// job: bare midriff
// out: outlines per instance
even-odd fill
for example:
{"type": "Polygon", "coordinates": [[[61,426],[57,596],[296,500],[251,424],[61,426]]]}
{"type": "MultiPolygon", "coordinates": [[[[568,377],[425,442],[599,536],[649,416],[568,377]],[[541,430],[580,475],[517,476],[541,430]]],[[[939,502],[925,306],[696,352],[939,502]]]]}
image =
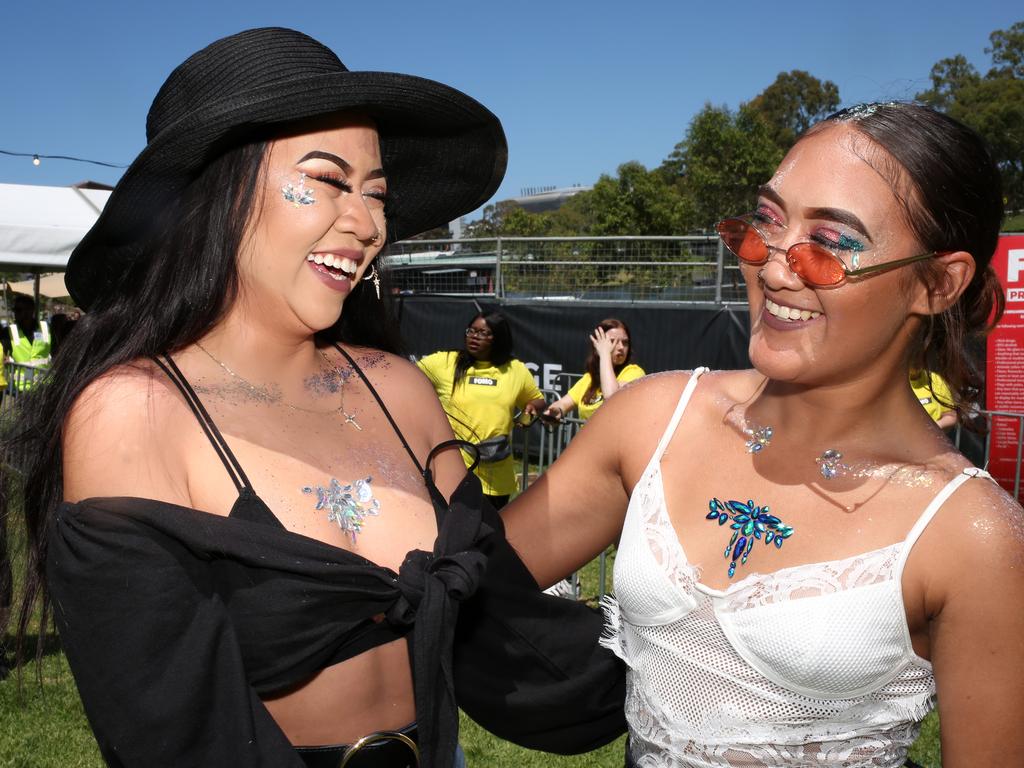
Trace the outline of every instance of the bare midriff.
{"type": "Polygon", "coordinates": [[[367,734],[377,731],[401,729],[415,720],[415,708],[407,642],[402,638],[323,670],[300,686],[272,698],[264,699],[264,703],[271,715],[294,746],[314,746],[352,743],[367,734]]]}

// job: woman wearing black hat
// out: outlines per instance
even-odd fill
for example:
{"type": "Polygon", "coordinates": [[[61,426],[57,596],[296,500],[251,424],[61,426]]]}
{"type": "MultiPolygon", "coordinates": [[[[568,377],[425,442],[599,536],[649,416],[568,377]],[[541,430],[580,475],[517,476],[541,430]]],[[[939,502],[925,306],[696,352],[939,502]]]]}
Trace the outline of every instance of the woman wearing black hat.
{"type": "MultiPolygon", "coordinates": [[[[481,644],[505,633],[488,629],[488,607],[515,572],[527,587],[534,586],[501,537],[501,521],[480,504],[480,490],[466,470],[434,393],[415,367],[400,358],[379,254],[385,243],[428,229],[481,206],[499,185],[506,163],[506,143],[498,120],[472,98],[441,84],[406,75],[348,71],[331,51],[305,35],[285,29],[257,29],[217,41],[176,68],[157,95],[147,121],[148,144],[120,181],[97,223],[71,256],[66,281],[77,304],[87,310],[72,346],[24,412],[25,505],[32,546],[27,598],[48,598],[100,749],[110,765],[451,765],[458,760],[455,685],[473,708],[494,670],[470,673],[481,644]],[[508,571],[496,590],[480,578],[500,565],[508,571]],[[459,603],[477,591],[461,612],[471,621],[454,637],[459,603]]],[[[551,748],[587,748],[614,734],[620,718],[613,690],[585,737],[551,742],[520,733],[521,741],[551,748]]],[[[517,703],[506,679],[501,704],[480,704],[497,719],[517,703]]]]}

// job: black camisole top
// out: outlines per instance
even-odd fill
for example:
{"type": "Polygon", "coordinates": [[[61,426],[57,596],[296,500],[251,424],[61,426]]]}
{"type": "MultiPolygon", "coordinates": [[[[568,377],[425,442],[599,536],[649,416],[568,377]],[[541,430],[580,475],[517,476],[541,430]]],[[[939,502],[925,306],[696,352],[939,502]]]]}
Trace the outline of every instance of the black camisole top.
{"type": "Polygon", "coordinates": [[[408,638],[423,767],[450,766],[458,737],[458,701],[476,720],[499,735],[530,747],[566,753],[594,748],[622,733],[623,673],[617,660],[597,645],[601,618],[583,605],[541,594],[525,567],[506,542],[500,518],[483,500],[478,481],[470,471],[447,503],[432,481],[429,465],[434,454],[451,443],[436,446],[422,466],[367,377],[339,345],[380,406],[424,480],[437,516],[438,535],[432,551],[411,550],[396,573],[349,551],[287,530],[260,498],[200,400],[170,357],[157,361],[183,395],[239,491],[228,517],[156,500],[135,497],[95,498],[60,505],[50,524],[46,567],[48,589],[64,648],[104,759],[112,766],[208,765],[301,766],[305,765],[262,704],[261,698],[301,683],[320,670],[403,636],[408,638]]]}

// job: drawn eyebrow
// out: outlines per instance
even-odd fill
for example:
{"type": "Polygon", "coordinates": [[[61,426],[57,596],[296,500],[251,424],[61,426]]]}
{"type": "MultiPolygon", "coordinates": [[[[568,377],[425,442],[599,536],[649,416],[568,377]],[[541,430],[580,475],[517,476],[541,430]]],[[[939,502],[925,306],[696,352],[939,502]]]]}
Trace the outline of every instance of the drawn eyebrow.
{"type": "MultiPolygon", "coordinates": [[[[352,166],[342,158],[332,153],[316,150],[308,153],[298,160],[298,164],[311,159],[322,159],[336,164],[346,175],[350,175],[354,172],[352,166]]],[[[365,178],[369,179],[385,178],[385,173],[383,168],[378,168],[369,172],[365,178]]]]}
{"type": "MultiPolygon", "coordinates": [[[[861,233],[870,242],[874,243],[868,229],[858,217],[852,213],[843,209],[824,207],[817,207],[804,210],[807,218],[833,221],[851,227],[861,233]]],[[[785,202],[779,193],[769,186],[765,185],[758,188],[758,195],[767,198],[785,211],[786,207],[785,202]]]]}
{"type": "Polygon", "coordinates": [[[819,219],[840,223],[855,229],[862,234],[869,241],[873,243],[873,240],[868,230],[858,217],[852,213],[843,209],[824,207],[818,207],[806,210],[806,214],[808,218],[819,219]]]}

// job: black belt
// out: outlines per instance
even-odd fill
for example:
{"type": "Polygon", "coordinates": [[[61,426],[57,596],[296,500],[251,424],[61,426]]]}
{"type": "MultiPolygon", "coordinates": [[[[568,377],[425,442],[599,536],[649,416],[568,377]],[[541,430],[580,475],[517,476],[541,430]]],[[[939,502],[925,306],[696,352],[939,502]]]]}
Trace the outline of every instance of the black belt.
{"type": "Polygon", "coordinates": [[[419,764],[418,736],[416,725],[414,724],[398,731],[383,731],[370,734],[349,745],[340,745],[305,747],[297,747],[296,750],[308,768],[418,768],[419,764]]]}

